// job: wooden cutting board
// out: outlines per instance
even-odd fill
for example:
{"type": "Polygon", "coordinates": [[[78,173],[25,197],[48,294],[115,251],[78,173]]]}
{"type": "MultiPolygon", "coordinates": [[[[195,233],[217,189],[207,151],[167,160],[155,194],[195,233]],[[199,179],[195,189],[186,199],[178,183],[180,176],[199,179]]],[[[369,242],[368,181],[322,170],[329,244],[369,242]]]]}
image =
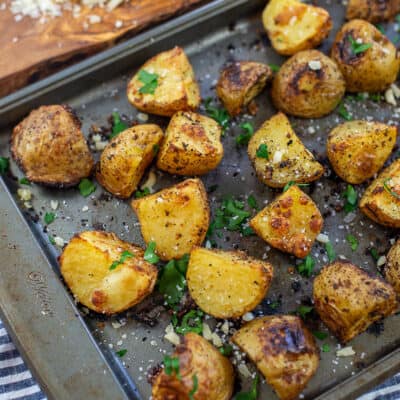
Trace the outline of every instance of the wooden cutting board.
{"type": "Polygon", "coordinates": [[[183,12],[196,4],[206,2],[202,0],[132,0],[115,9],[110,13],[101,8],[83,8],[78,18],[74,17],[70,12],[64,11],[63,17],[49,18],[45,22],[27,17],[17,22],[14,15],[7,9],[0,11],[0,98],[14,91],[101,50],[111,46],[120,39],[131,36],[149,26],[183,12]],[[93,14],[101,18],[101,23],[89,23],[90,18],[93,22],[93,14]]]}

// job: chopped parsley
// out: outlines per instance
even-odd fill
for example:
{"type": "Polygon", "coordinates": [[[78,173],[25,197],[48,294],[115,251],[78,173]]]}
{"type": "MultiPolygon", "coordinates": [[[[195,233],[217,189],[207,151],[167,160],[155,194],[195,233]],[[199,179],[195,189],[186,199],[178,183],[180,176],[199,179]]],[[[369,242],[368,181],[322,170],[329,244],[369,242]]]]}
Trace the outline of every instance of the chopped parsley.
{"type": "Polygon", "coordinates": [[[268,65],[272,71],[276,73],[277,72],[279,72],[280,68],[280,66],[275,64],[271,64],[273,63],[269,64],[268,65]]]}
{"type": "Polygon", "coordinates": [[[56,243],[53,237],[49,235],[48,236],[49,242],[53,245],[57,244],[56,243]]]}
{"type": "Polygon", "coordinates": [[[363,53],[372,47],[372,43],[360,43],[351,36],[348,36],[349,42],[350,40],[351,49],[353,54],[356,55],[363,53]]]}
{"type": "Polygon", "coordinates": [[[131,252],[127,251],[125,251],[121,253],[121,256],[119,260],[115,261],[110,265],[109,270],[114,270],[118,266],[122,264],[126,261],[126,259],[134,257],[134,256],[131,252]]]}
{"type": "Polygon", "coordinates": [[[254,196],[252,195],[250,195],[247,200],[248,205],[253,208],[253,209],[258,210],[258,205],[256,200],[254,196]]]}
{"type": "Polygon", "coordinates": [[[249,142],[251,138],[254,133],[254,129],[251,123],[247,122],[240,125],[240,126],[244,131],[244,133],[239,134],[235,139],[237,145],[247,145],[249,142]]]}
{"type": "Polygon", "coordinates": [[[328,334],[324,332],[318,331],[314,331],[312,332],[315,337],[319,340],[325,340],[328,336],[328,334]]]}
{"type": "Polygon", "coordinates": [[[367,96],[373,101],[376,102],[380,102],[383,98],[383,96],[381,94],[377,93],[372,93],[367,96]]]}
{"type": "Polygon", "coordinates": [[[232,354],[233,350],[233,346],[228,344],[224,344],[223,346],[219,348],[220,353],[224,356],[228,357],[232,354]]]}
{"type": "Polygon", "coordinates": [[[325,248],[328,256],[329,262],[333,262],[334,261],[336,257],[336,253],[331,242],[328,242],[325,244],[325,248]]]}
{"type": "Polygon", "coordinates": [[[354,235],[350,234],[349,233],[346,237],[347,242],[349,243],[352,251],[356,251],[358,247],[358,241],[354,235]]]}
{"type": "Polygon", "coordinates": [[[152,149],[153,151],[153,155],[156,156],[159,150],[160,146],[158,144],[154,144],[152,149]]]}
{"type": "Polygon", "coordinates": [[[112,131],[109,137],[112,138],[113,138],[118,135],[129,127],[127,125],[121,121],[120,115],[117,112],[113,112],[112,115],[113,120],[112,125],[112,131]]]}
{"type": "Polygon", "coordinates": [[[177,314],[173,314],[172,319],[172,323],[176,332],[183,335],[189,332],[193,332],[201,335],[203,331],[203,319],[204,313],[200,310],[191,310],[184,315],[182,319],[180,324],[178,324],[178,319],[176,315],[177,314]]]}
{"type": "Polygon", "coordinates": [[[93,182],[86,178],[85,178],[83,179],[82,179],[79,185],[79,189],[80,193],[83,197],[87,197],[96,190],[96,186],[93,182]]]}
{"type": "Polygon", "coordinates": [[[256,377],[253,381],[251,390],[248,392],[241,392],[235,395],[234,400],[256,400],[258,396],[258,391],[257,389],[259,378],[257,375],[256,377]]]}
{"type": "Polygon", "coordinates": [[[159,75],[152,73],[150,73],[144,70],[140,70],[138,74],[138,80],[144,85],[139,89],[139,93],[144,94],[154,94],[156,89],[158,85],[158,81],[159,75]]]}
{"type": "Polygon", "coordinates": [[[284,186],[283,191],[284,192],[285,192],[291,187],[295,185],[297,185],[299,187],[305,187],[309,186],[309,184],[301,183],[297,183],[294,181],[290,181],[284,186]]]}
{"type": "Polygon", "coordinates": [[[52,223],[55,220],[56,216],[55,214],[51,212],[49,213],[46,212],[44,218],[44,220],[47,225],[52,223]]]}
{"type": "Polygon", "coordinates": [[[357,207],[358,194],[357,193],[352,185],[347,185],[347,189],[343,192],[342,196],[345,200],[344,209],[346,213],[349,213],[355,210],[357,207]]]}
{"type": "Polygon", "coordinates": [[[175,357],[165,356],[163,361],[164,365],[164,370],[167,375],[171,375],[174,373],[180,381],[181,378],[180,373],[179,357],[175,357]]]}
{"type": "Polygon", "coordinates": [[[20,179],[19,182],[21,184],[27,185],[31,185],[31,182],[25,177],[24,177],[20,179]]]}
{"type": "Polygon", "coordinates": [[[194,400],[194,396],[198,389],[198,379],[196,374],[192,376],[193,385],[192,389],[189,393],[189,400],[194,400]]]}
{"type": "Polygon", "coordinates": [[[309,314],[313,311],[313,307],[312,306],[308,306],[303,305],[299,306],[295,312],[295,314],[296,314],[302,318],[303,320],[307,318],[308,314],[309,314]]]}
{"type": "Polygon", "coordinates": [[[149,188],[145,187],[142,191],[138,190],[135,193],[135,197],[136,199],[145,197],[146,196],[150,194],[150,192],[149,188]]]}
{"type": "Polygon", "coordinates": [[[6,173],[9,169],[9,159],[4,157],[0,157],[0,175],[2,175],[6,173]]]}
{"type": "Polygon", "coordinates": [[[212,99],[208,98],[205,102],[205,110],[208,115],[209,116],[217,122],[222,127],[223,133],[225,132],[228,127],[228,125],[230,121],[230,117],[228,113],[225,109],[219,109],[215,107],[211,106],[212,99]]]}
{"type": "Polygon", "coordinates": [[[385,179],[383,183],[383,186],[386,192],[387,192],[392,196],[397,199],[400,200],[400,195],[396,192],[391,189],[388,184],[388,182],[392,180],[392,177],[389,177],[385,179]]]}
{"type": "Polygon", "coordinates": [[[258,148],[256,152],[256,156],[259,158],[263,158],[269,160],[268,146],[265,144],[261,144],[258,148]]]}
{"type": "Polygon", "coordinates": [[[383,35],[387,34],[385,32],[385,29],[383,25],[379,23],[378,22],[375,26],[383,35]]]}
{"type": "Polygon", "coordinates": [[[121,358],[125,356],[127,354],[127,350],[126,349],[122,349],[118,351],[116,351],[116,355],[121,358]]]}
{"type": "Polygon", "coordinates": [[[345,119],[345,120],[350,121],[353,119],[351,115],[347,109],[343,101],[339,104],[339,105],[337,110],[340,116],[345,119]]]}
{"type": "Polygon", "coordinates": [[[158,262],[159,261],[159,257],[155,254],[156,244],[154,241],[150,241],[145,251],[144,256],[145,261],[150,262],[148,263],[154,264],[158,262]]]}
{"type": "Polygon", "coordinates": [[[327,343],[323,344],[321,348],[322,350],[322,352],[327,353],[325,352],[330,352],[331,349],[330,348],[329,344],[325,344],[327,343]]]}
{"type": "Polygon", "coordinates": [[[308,254],[301,264],[297,265],[297,269],[300,274],[307,277],[310,277],[312,273],[315,266],[315,262],[313,258],[309,255],[308,254]]]}
{"type": "Polygon", "coordinates": [[[376,248],[370,248],[370,253],[374,260],[377,261],[379,258],[379,254],[376,248]]]}

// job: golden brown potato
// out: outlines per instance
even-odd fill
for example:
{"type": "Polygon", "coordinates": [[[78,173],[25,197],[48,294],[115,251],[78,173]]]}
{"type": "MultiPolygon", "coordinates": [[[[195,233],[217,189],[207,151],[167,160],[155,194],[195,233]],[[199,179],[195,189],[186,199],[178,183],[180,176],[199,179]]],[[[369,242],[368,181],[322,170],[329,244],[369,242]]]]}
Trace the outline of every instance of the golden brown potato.
{"type": "Polygon", "coordinates": [[[150,242],[156,242],[156,252],[162,260],[178,259],[192,250],[195,246],[199,246],[203,241],[209,226],[210,213],[206,191],[202,182],[198,179],[188,179],[180,183],[140,199],[133,200],[131,204],[139,220],[141,228],[142,235],[147,245],[150,242]]]}
{"type": "Polygon", "coordinates": [[[321,214],[313,200],[303,192],[297,185],[293,185],[262,210],[250,221],[250,225],[259,236],[273,247],[285,252],[293,254],[299,258],[304,258],[311,250],[316,238],[322,229],[323,221],[321,214]]]}
{"type": "Polygon", "coordinates": [[[81,122],[70,107],[63,105],[52,105],[50,106],[43,106],[33,111],[21,122],[14,128],[11,139],[11,152],[13,157],[25,174],[29,181],[55,187],[68,187],[78,184],[82,178],[88,177],[93,170],[94,162],[81,129],[81,122]]]}
{"type": "Polygon", "coordinates": [[[374,221],[382,225],[396,228],[400,228],[400,159],[396,159],[389,167],[382,171],[379,175],[366,190],[360,202],[360,208],[362,212],[374,221]]]}
{"type": "Polygon", "coordinates": [[[159,126],[151,124],[135,126],[124,131],[110,141],[104,150],[101,155],[100,162],[97,164],[96,177],[100,184],[116,196],[123,198],[128,198],[136,189],[146,169],[156,155],[158,149],[158,145],[163,137],[163,132],[159,126]]]}
{"type": "Polygon", "coordinates": [[[171,119],[166,131],[165,136],[158,154],[157,167],[172,174],[187,175],[202,175],[217,167],[223,156],[223,147],[220,139],[222,131],[221,126],[214,120],[205,116],[191,112],[177,112],[171,119]]]}
{"type": "Polygon", "coordinates": [[[197,305],[205,312],[217,318],[237,318],[252,310],[263,300],[270,285],[273,274],[273,267],[269,263],[250,257],[245,253],[240,251],[233,251],[211,250],[203,248],[195,248],[191,253],[186,277],[189,291],[191,296],[197,305]]]}
{"type": "Polygon", "coordinates": [[[76,300],[92,310],[100,313],[111,314],[123,311],[139,303],[152,292],[157,279],[157,268],[143,259],[143,250],[139,247],[123,241],[114,234],[101,231],[87,231],[74,236],[64,249],[60,259],[61,272],[66,283],[71,290],[76,300]]]}
{"type": "Polygon", "coordinates": [[[300,318],[296,316],[284,315],[280,316],[268,316],[256,319],[245,325],[231,338],[249,357],[253,361],[264,376],[268,384],[272,386],[281,400],[294,400],[303,390],[316,371],[319,363],[319,351],[313,336],[308,330],[300,318]]]}
{"type": "Polygon", "coordinates": [[[194,333],[189,332],[183,337],[183,343],[178,346],[172,356],[172,358],[177,358],[179,362],[179,367],[178,371],[171,370],[169,376],[164,368],[157,376],[152,389],[152,400],[188,400],[191,392],[194,400],[212,399],[213,400],[230,400],[233,392],[234,377],[233,368],[230,362],[226,357],[222,356],[220,352],[202,337],[194,333]],[[197,390],[193,387],[197,377],[197,390]],[[179,380],[176,372],[179,372],[180,378],[179,380]]]}
{"type": "Polygon", "coordinates": [[[369,325],[378,320],[393,313],[397,309],[396,296],[392,287],[381,279],[372,276],[349,262],[336,262],[323,268],[320,274],[314,279],[313,294],[315,308],[322,320],[341,342],[347,342],[367,329],[369,325]]]}
{"type": "Polygon", "coordinates": [[[248,153],[256,171],[258,178],[264,183],[272,187],[284,187],[288,182],[305,183],[316,180],[321,177],[324,172],[323,166],[317,162],[310,151],[308,151],[293,130],[287,117],[283,113],[279,113],[266,121],[252,137],[249,142],[248,149],[248,153]],[[257,156],[258,150],[265,144],[268,154],[268,158],[261,157],[257,156]]]}
{"type": "Polygon", "coordinates": [[[333,129],[328,136],[327,147],[327,154],[330,162],[337,175],[347,182],[354,184],[359,184],[372,177],[381,169],[391,153],[396,142],[398,128],[377,122],[357,121],[350,121],[342,124],[333,129]]]}
{"type": "Polygon", "coordinates": [[[185,111],[196,110],[200,103],[200,91],[191,65],[183,49],[179,47],[176,47],[171,50],[160,53],[149,60],[143,65],[128,84],[127,93],[128,99],[133,106],[142,111],[164,116],[171,116],[178,111],[185,111]]]}
{"type": "Polygon", "coordinates": [[[396,14],[400,13],[400,2],[397,0],[349,0],[347,9],[346,18],[350,20],[355,19],[361,19],[366,20],[372,23],[376,23],[392,19],[396,14]]]}
{"type": "Polygon", "coordinates": [[[273,80],[272,91],[272,99],[276,107],[280,110],[288,114],[308,118],[318,118],[330,113],[339,103],[345,93],[345,81],[340,70],[334,61],[317,50],[307,50],[296,54],[283,64],[273,80]]]}
{"type": "Polygon", "coordinates": [[[344,25],[338,33],[334,42],[331,55],[338,65],[343,75],[346,82],[346,90],[349,92],[379,92],[385,90],[396,80],[400,67],[400,57],[397,53],[395,46],[373,25],[366,21],[360,20],[352,20],[344,25]]]}
{"type": "Polygon", "coordinates": [[[305,4],[296,0],[270,0],[265,9],[262,16],[263,24],[271,41],[272,45],[277,52],[284,55],[292,55],[300,51],[316,47],[328,36],[332,26],[332,21],[329,14],[325,9],[305,4]]]}
{"type": "Polygon", "coordinates": [[[396,292],[399,299],[400,299],[400,239],[390,249],[387,255],[387,261],[384,268],[384,274],[386,279],[392,286],[396,292]]]}
{"type": "Polygon", "coordinates": [[[216,88],[218,96],[231,116],[235,116],[241,113],[247,106],[264,88],[266,84],[272,77],[273,73],[269,66],[258,62],[244,61],[238,61],[230,64],[221,71],[220,77],[216,88]]]}

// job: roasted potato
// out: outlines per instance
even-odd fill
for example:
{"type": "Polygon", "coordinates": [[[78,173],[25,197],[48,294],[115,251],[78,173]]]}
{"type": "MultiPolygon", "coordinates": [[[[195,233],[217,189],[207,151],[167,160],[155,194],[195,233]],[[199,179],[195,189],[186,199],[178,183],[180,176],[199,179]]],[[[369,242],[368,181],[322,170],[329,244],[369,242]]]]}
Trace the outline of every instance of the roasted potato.
{"type": "Polygon", "coordinates": [[[296,0],[270,0],[265,9],[262,16],[263,24],[273,47],[278,53],[285,55],[292,55],[300,51],[315,48],[328,36],[332,26],[332,21],[329,14],[325,9],[306,4],[296,0]]]}
{"type": "Polygon", "coordinates": [[[263,300],[270,285],[273,274],[273,267],[269,263],[249,257],[246,253],[239,251],[233,251],[211,250],[203,248],[195,248],[191,253],[186,277],[189,291],[191,296],[197,305],[205,312],[217,318],[237,318],[252,310],[263,300]]]}
{"type": "Polygon", "coordinates": [[[297,185],[293,185],[262,210],[250,221],[250,225],[259,236],[273,247],[285,252],[293,254],[299,258],[303,258],[310,252],[316,238],[322,229],[323,221],[321,214],[313,200],[303,192],[297,185]]]}
{"type": "Polygon", "coordinates": [[[203,241],[209,226],[210,213],[206,191],[202,182],[198,179],[188,179],[180,183],[143,198],[133,200],[131,204],[139,220],[141,228],[142,235],[147,245],[150,242],[156,242],[156,252],[162,260],[178,259],[192,250],[195,246],[199,246],[203,241]]]}
{"type": "Polygon", "coordinates": [[[328,136],[327,147],[327,154],[330,162],[337,175],[341,177],[343,180],[352,184],[359,184],[372,177],[381,169],[391,153],[396,142],[398,128],[377,122],[357,121],[350,121],[342,124],[333,129],[328,136]]]}
{"type": "Polygon", "coordinates": [[[300,394],[316,371],[319,363],[319,351],[313,336],[308,330],[300,318],[296,316],[282,315],[280,316],[268,316],[256,319],[248,323],[235,333],[232,339],[249,357],[253,361],[264,376],[268,384],[272,386],[281,400],[294,400],[300,394]]]}
{"type": "Polygon", "coordinates": [[[399,299],[400,299],[400,239],[390,249],[387,255],[387,261],[384,268],[384,274],[386,279],[392,286],[396,292],[399,299]]]}
{"type": "Polygon", "coordinates": [[[273,73],[269,66],[258,62],[244,61],[238,61],[227,65],[221,72],[219,80],[216,88],[218,96],[231,116],[235,116],[241,113],[247,106],[264,88],[266,84],[272,77],[273,73]]]}
{"type": "Polygon", "coordinates": [[[275,106],[280,110],[288,114],[300,117],[311,118],[318,118],[330,113],[338,105],[345,93],[345,81],[340,70],[334,61],[317,50],[307,50],[296,54],[283,64],[273,80],[272,89],[272,99],[275,106]]]}
{"type": "Polygon", "coordinates": [[[366,20],[372,23],[376,23],[392,19],[396,14],[400,13],[400,4],[399,0],[349,0],[347,9],[346,18],[350,20],[355,19],[361,19],[366,20]]]}
{"type": "Polygon", "coordinates": [[[307,150],[293,130],[287,117],[283,113],[279,113],[266,121],[252,137],[249,142],[248,149],[248,153],[256,171],[258,178],[264,183],[272,187],[283,187],[289,182],[305,183],[313,181],[321,177],[324,172],[324,168],[320,163],[316,161],[311,152],[307,150]],[[265,144],[268,154],[267,158],[257,156],[258,150],[265,144]]]}
{"type": "Polygon", "coordinates": [[[32,112],[14,128],[11,138],[11,154],[26,176],[29,181],[55,187],[69,187],[78,184],[82,178],[88,177],[93,169],[94,163],[85,138],[82,133],[80,121],[71,108],[65,105],[51,105],[40,107],[32,112]]]}
{"type": "Polygon", "coordinates": [[[154,382],[152,389],[152,399],[155,400],[189,400],[189,393],[193,393],[191,399],[198,400],[210,399],[215,400],[230,400],[233,392],[234,378],[233,368],[229,360],[201,336],[190,332],[185,335],[183,339],[183,343],[178,346],[172,356],[172,358],[178,358],[179,371],[172,370],[168,375],[165,368],[159,373],[154,382]],[[180,378],[176,377],[179,372],[180,378]]]}
{"type": "Polygon", "coordinates": [[[146,169],[156,155],[159,144],[163,137],[163,132],[159,126],[151,124],[135,126],[124,131],[110,141],[102,153],[101,157],[96,169],[96,177],[100,184],[110,192],[119,197],[124,198],[130,197],[137,187],[146,169]]]}
{"type": "Polygon", "coordinates": [[[191,112],[177,112],[171,119],[166,131],[165,136],[159,151],[157,161],[157,167],[172,174],[185,175],[202,175],[217,167],[223,156],[223,147],[220,139],[222,130],[219,124],[214,120],[205,116],[191,112]]]}
{"type": "Polygon", "coordinates": [[[373,25],[366,21],[360,20],[352,20],[344,25],[337,34],[333,45],[331,56],[335,60],[341,71],[346,82],[346,90],[349,92],[378,92],[383,91],[389,87],[396,79],[400,68],[400,58],[394,45],[373,25]]]}
{"type": "Polygon", "coordinates": [[[176,47],[171,50],[160,53],[146,62],[134,76],[128,85],[127,94],[129,102],[141,111],[164,116],[171,116],[178,111],[187,111],[196,110],[200,103],[200,91],[191,65],[183,49],[179,47],[176,47]]]}
{"type": "Polygon", "coordinates": [[[114,234],[101,231],[87,231],[74,236],[64,249],[60,258],[60,265],[62,276],[74,295],[75,299],[90,309],[99,313],[112,314],[123,311],[139,303],[152,292],[157,279],[157,268],[143,259],[144,252],[141,248],[121,240],[114,234]]]}
{"type": "Polygon", "coordinates": [[[323,268],[320,274],[314,279],[313,294],[315,308],[322,320],[340,341],[344,343],[349,341],[364,331],[374,322],[393,313],[397,309],[396,296],[392,287],[381,279],[373,277],[356,266],[348,262],[336,262],[323,268]]]}
{"type": "Polygon", "coordinates": [[[379,175],[366,190],[360,202],[360,208],[362,212],[374,221],[382,225],[400,229],[400,159],[396,159],[389,167],[382,171],[379,175]]]}

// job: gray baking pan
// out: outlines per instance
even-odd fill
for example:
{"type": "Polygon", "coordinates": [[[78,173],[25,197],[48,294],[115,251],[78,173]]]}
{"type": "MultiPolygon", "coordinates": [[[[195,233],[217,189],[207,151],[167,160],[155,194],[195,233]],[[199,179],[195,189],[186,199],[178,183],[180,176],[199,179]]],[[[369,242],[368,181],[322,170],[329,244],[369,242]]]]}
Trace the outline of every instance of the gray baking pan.
{"type": "MultiPolygon", "coordinates": [[[[123,239],[143,245],[137,220],[128,203],[109,196],[98,184],[95,193],[84,199],[76,189],[58,190],[31,185],[33,209],[27,209],[16,194],[22,174],[15,164],[11,162],[11,174],[4,177],[0,190],[0,302],[1,314],[24,357],[50,399],[149,399],[151,388],[146,378],[148,370],[157,365],[173,347],[163,339],[165,326],[170,322],[156,293],[143,304],[124,313],[110,318],[94,314],[76,305],[60,278],[57,260],[59,249],[50,244],[49,237],[59,236],[68,241],[75,233],[89,229],[104,229],[115,232],[123,239]],[[56,220],[47,227],[44,223],[44,215],[50,208],[51,199],[59,202],[56,220]],[[128,350],[124,358],[118,358],[115,352],[122,349],[128,350]]],[[[8,143],[12,127],[32,109],[42,104],[67,103],[73,107],[83,122],[83,131],[89,137],[94,128],[109,127],[108,117],[115,110],[131,121],[137,120],[137,112],[128,102],[125,95],[127,81],[146,59],[160,51],[179,45],[184,47],[190,58],[200,84],[203,98],[216,97],[214,88],[221,65],[232,60],[256,60],[280,65],[284,60],[272,50],[261,25],[260,16],[265,1],[230,0],[213,2],[143,34],[64,71],[0,100],[0,155],[9,157],[8,143]]],[[[370,253],[372,247],[382,256],[397,237],[397,232],[379,227],[358,212],[345,216],[341,194],[347,186],[330,171],[324,149],[328,131],[344,120],[335,112],[328,117],[317,120],[290,119],[296,131],[306,145],[326,167],[326,174],[321,180],[304,189],[311,195],[324,215],[325,222],[323,232],[329,235],[338,258],[349,260],[375,274],[379,272],[370,253]],[[350,233],[357,237],[359,244],[357,251],[352,251],[345,238],[350,233]]],[[[395,315],[374,326],[350,343],[356,354],[351,357],[337,357],[338,342],[330,335],[317,343],[330,351],[321,353],[320,367],[303,394],[306,399],[353,399],[400,369],[400,315],[395,315]]],[[[244,147],[235,145],[235,136],[241,133],[240,123],[250,121],[256,128],[276,112],[272,107],[267,89],[257,99],[258,111],[255,117],[247,115],[232,121],[223,139],[225,156],[220,166],[202,179],[207,189],[213,213],[227,195],[242,200],[252,194],[260,205],[270,202],[278,193],[257,181],[244,147]]],[[[312,281],[295,272],[296,259],[271,249],[257,236],[243,237],[235,232],[223,232],[222,237],[213,237],[218,246],[226,249],[239,248],[256,257],[268,259],[275,266],[275,277],[267,297],[255,311],[256,315],[293,312],[302,304],[310,304],[312,281]]],[[[357,103],[347,99],[346,104],[354,118],[379,120],[398,125],[400,111],[385,103],[366,100],[357,103]]],[[[344,8],[340,1],[321,0],[316,2],[329,10],[335,21],[335,32],[344,20],[344,8]]],[[[156,171],[156,191],[184,179],[156,171]]],[[[317,271],[328,262],[325,250],[318,242],[312,251],[317,271]]],[[[276,399],[271,390],[264,382],[260,387],[260,399],[276,399]]],[[[327,331],[316,317],[306,320],[311,329],[327,331]]],[[[166,127],[167,119],[150,116],[148,120],[166,127]]],[[[238,387],[248,387],[250,382],[238,375],[238,387]]],[[[322,48],[327,52],[334,37],[333,33],[322,48]]],[[[389,35],[395,35],[393,26],[389,24],[384,26],[389,35]]],[[[366,186],[358,186],[357,190],[360,194],[366,186]]]]}

